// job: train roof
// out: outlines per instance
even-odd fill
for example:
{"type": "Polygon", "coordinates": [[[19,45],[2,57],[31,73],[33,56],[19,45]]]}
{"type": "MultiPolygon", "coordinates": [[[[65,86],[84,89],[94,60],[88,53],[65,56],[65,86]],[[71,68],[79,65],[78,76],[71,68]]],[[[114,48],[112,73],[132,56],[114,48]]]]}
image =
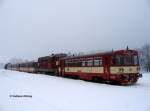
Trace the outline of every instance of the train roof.
{"type": "Polygon", "coordinates": [[[82,58],[87,57],[100,56],[110,55],[119,54],[130,54],[128,53],[132,54],[131,53],[135,55],[139,53],[135,50],[120,50],[112,51],[114,50],[110,51],[104,52],[89,54],[77,56],[64,57],[63,59],[69,59],[82,58]]]}
{"type": "Polygon", "coordinates": [[[46,60],[50,59],[54,57],[66,57],[67,55],[68,54],[60,53],[58,54],[54,54],[47,56],[37,58],[40,60],[46,60]]]}
{"type": "Polygon", "coordinates": [[[9,65],[17,65],[30,64],[35,64],[39,62],[36,61],[29,61],[25,62],[15,63],[13,64],[9,63],[9,65]]]}

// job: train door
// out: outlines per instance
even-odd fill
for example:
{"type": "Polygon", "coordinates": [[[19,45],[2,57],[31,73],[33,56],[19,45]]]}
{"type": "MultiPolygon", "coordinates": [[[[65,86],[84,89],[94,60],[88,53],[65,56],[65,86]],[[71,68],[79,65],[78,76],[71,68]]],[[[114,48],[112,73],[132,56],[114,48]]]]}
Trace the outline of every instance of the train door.
{"type": "Polygon", "coordinates": [[[104,63],[103,61],[104,70],[104,74],[103,77],[105,80],[109,80],[110,70],[110,57],[108,56],[104,56],[103,59],[104,63]]]}
{"type": "Polygon", "coordinates": [[[64,60],[60,60],[59,63],[59,67],[58,68],[59,72],[59,76],[64,76],[65,70],[65,64],[64,60]]]}

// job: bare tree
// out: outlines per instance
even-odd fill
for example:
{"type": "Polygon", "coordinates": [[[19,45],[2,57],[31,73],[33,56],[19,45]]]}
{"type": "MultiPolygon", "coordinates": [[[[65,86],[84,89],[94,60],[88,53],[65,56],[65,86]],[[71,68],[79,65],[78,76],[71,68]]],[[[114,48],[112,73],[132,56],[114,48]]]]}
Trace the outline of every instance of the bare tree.
{"type": "Polygon", "coordinates": [[[145,44],[140,50],[140,61],[142,68],[146,70],[148,72],[150,72],[150,44],[145,44]]]}

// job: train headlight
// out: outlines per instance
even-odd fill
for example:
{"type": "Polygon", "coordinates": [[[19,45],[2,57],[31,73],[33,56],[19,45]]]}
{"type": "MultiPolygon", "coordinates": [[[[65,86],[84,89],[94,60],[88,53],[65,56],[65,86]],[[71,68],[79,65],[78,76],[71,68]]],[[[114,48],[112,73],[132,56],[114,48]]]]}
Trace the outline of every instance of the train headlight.
{"type": "Polygon", "coordinates": [[[138,77],[141,78],[144,76],[142,74],[138,74],[138,77]]]}

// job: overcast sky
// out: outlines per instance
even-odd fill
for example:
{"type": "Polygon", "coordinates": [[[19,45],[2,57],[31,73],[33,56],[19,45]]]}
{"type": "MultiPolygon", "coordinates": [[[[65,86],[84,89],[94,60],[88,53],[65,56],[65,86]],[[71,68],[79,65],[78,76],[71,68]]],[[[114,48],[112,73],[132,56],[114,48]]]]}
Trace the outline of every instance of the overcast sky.
{"type": "Polygon", "coordinates": [[[80,52],[86,52],[94,50],[111,50],[112,48],[117,49],[124,49],[127,45],[131,48],[137,48],[141,47],[144,43],[150,43],[150,0],[0,0],[0,62],[7,62],[11,58],[22,58],[31,60],[40,56],[44,56],[52,53],[67,52],[71,51],[80,52]]]}

